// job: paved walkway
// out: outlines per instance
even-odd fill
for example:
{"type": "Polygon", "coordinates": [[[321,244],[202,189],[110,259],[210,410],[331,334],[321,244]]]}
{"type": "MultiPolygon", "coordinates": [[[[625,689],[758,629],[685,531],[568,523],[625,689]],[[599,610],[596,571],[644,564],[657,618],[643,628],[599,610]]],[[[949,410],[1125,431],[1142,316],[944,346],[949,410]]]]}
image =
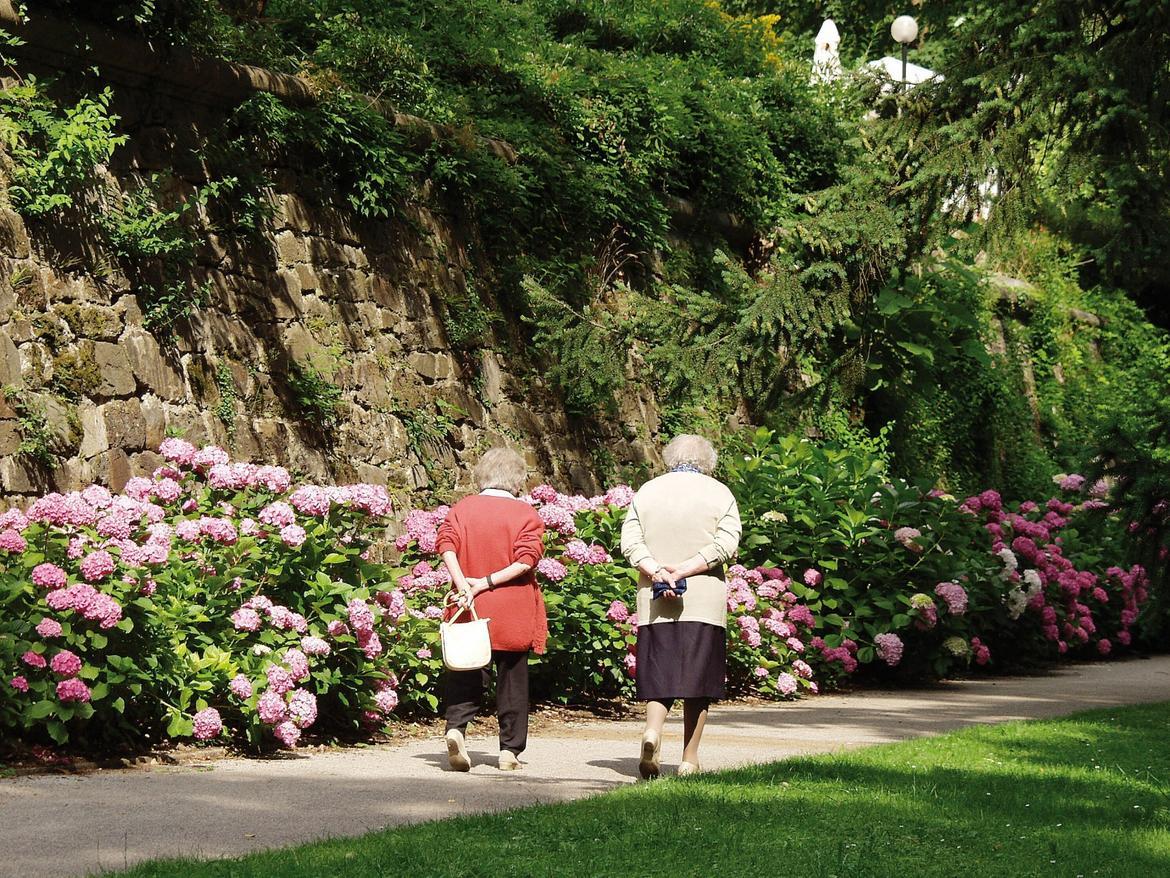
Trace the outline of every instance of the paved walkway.
{"type": "MultiPolygon", "coordinates": [[[[632,782],[636,772],[638,721],[571,723],[532,740],[521,772],[505,774],[495,770],[496,742],[472,736],[469,749],[476,764],[469,775],[447,772],[441,740],[433,739],[395,747],[356,748],[303,757],[256,760],[231,759],[199,766],[100,772],[84,776],[44,776],[0,780],[0,876],[80,876],[163,855],[225,856],[331,836],[358,834],[385,826],[586,796],[632,782]]],[[[807,753],[832,751],[938,733],[971,724],[1056,716],[1087,708],[1170,700],[1170,655],[1152,659],[1068,667],[1046,676],[952,681],[931,688],[821,697],[780,705],[715,708],[704,743],[704,767],[713,769],[807,753]]],[[[664,760],[669,774],[681,754],[680,721],[672,717],[664,747],[664,760]]]]}

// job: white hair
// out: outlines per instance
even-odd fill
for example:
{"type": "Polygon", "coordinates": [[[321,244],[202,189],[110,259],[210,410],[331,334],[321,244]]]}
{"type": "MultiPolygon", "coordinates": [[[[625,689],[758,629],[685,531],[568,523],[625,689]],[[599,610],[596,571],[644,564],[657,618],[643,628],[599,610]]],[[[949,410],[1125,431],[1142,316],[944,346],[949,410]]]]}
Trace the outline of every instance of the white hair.
{"type": "Polygon", "coordinates": [[[670,468],[686,465],[694,466],[703,473],[709,475],[714,471],[718,460],[717,452],[711,443],[703,437],[695,434],[681,434],[670,441],[663,451],[664,462],[670,468]]]}
{"type": "Polygon", "coordinates": [[[494,447],[485,452],[474,468],[474,477],[480,489],[495,488],[505,490],[515,495],[520,495],[525,491],[528,477],[527,463],[521,455],[512,449],[504,447],[494,447]]]}

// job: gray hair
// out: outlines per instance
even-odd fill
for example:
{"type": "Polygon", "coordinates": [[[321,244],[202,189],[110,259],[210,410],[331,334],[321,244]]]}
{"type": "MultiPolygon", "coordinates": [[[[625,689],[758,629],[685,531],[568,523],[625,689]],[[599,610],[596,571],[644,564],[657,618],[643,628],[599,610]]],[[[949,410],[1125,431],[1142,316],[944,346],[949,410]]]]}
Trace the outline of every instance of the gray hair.
{"type": "Polygon", "coordinates": [[[526,488],[528,477],[527,463],[521,455],[512,449],[504,447],[494,447],[485,452],[474,468],[474,477],[478,486],[481,490],[490,488],[501,489],[516,495],[522,494],[526,488]]]}
{"type": "Polygon", "coordinates": [[[718,459],[717,451],[708,440],[701,436],[693,434],[681,434],[670,441],[663,451],[663,459],[668,468],[672,468],[684,465],[692,465],[705,474],[710,475],[715,469],[718,459]]]}

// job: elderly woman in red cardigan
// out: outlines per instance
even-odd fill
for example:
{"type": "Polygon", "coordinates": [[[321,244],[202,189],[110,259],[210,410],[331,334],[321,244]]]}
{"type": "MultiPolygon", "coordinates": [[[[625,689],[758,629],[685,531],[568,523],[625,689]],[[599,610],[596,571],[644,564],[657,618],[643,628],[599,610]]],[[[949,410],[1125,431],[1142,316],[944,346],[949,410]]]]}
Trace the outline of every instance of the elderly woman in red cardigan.
{"type": "MultiPolygon", "coordinates": [[[[543,554],[544,524],[531,506],[518,498],[526,487],[527,467],[523,457],[508,448],[493,448],[485,453],[473,472],[481,491],[454,504],[438,533],[437,549],[451,575],[454,590],[463,604],[472,601],[479,617],[487,618],[496,673],[501,771],[520,768],[519,755],[526,748],[528,725],[528,652],[544,653],[548,632],[545,605],[533,571],[543,554]]],[[[446,673],[446,740],[450,765],[453,770],[468,771],[471,765],[465,742],[465,728],[482,707],[489,673],[487,669],[446,673]]]]}

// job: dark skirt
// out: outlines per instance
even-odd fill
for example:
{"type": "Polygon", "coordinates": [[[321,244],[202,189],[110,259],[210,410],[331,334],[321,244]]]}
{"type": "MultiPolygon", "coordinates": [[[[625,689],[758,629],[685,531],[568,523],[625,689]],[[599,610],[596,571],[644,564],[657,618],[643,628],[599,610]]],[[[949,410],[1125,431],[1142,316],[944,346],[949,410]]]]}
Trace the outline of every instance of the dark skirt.
{"type": "Polygon", "coordinates": [[[685,621],[658,623],[639,626],[637,638],[636,678],[637,698],[643,701],[696,698],[722,699],[725,695],[727,634],[724,627],[700,622],[685,621]]]}

